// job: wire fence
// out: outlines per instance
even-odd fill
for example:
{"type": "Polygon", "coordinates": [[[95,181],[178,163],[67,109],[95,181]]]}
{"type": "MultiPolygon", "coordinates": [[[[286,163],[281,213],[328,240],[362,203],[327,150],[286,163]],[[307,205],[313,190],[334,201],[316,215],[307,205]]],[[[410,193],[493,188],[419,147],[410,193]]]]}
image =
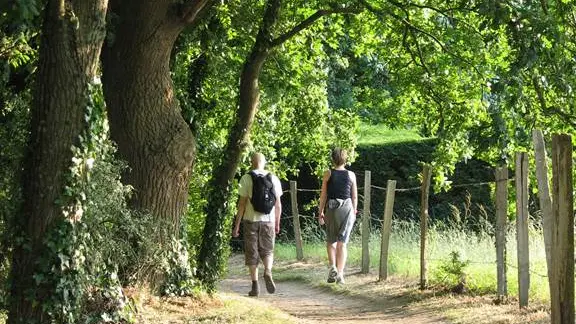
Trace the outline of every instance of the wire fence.
{"type": "MultiPolygon", "coordinates": [[[[482,261],[466,260],[464,261],[471,264],[488,265],[493,266],[495,267],[498,263],[496,260],[492,261],[482,261]]],[[[538,276],[542,278],[548,278],[548,276],[549,275],[540,273],[531,269],[529,269],[530,274],[532,274],[538,276]]],[[[449,260],[446,258],[442,259],[436,258],[426,258],[427,261],[446,262],[449,260]]],[[[506,266],[510,268],[518,269],[518,266],[508,262],[507,261],[506,266]]]]}
{"type": "MultiPolygon", "coordinates": [[[[495,185],[495,197],[493,201],[495,207],[494,220],[495,229],[491,238],[493,247],[496,253],[496,261],[485,258],[483,250],[475,257],[485,260],[465,260],[472,264],[488,265],[497,269],[497,287],[499,298],[506,293],[506,273],[502,276],[502,268],[518,269],[518,299],[521,308],[528,305],[528,292],[530,284],[530,275],[548,279],[551,288],[558,290],[550,295],[557,299],[551,302],[559,309],[566,305],[571,305],[573,314],[574,297],[568,298],[562,302],[559,298],[558,289],[559,285],[574,282],[573,254],[574,247],[573,238],[573,206],[571,202],[562,204],[558,208],[563,211],[555,213],[554,225],[547,225],[543,221],[544,233],[554,233],[554,251],[553,265],[547,262],[546,266],[557,270],[551,273],[551,277],[539,271],[540,267],[532,268],[533,261],[529,258],[531,244],[529,235],[531,218],[529,212],[530,197],[528,183],[528,154],[524,152],[516,152],[514,177],[508,177],[508,166],[504,165],[495,169],[495,180],[466,183],[449,183],[447,188],[451,189],[484,187],[495,185]],[[506,238],[509,227],[508,212],[510,201],[507,185],[512,182],[516,184],[516,221],[517,265],[505,260],[508,253],[506,238]]],[[[430,192],[430,165],[425,165],[422,171],[422,185],[396,188],[395,183],[390,182],[385,186],[371,183],[372,173],[368,170],[356,172],[360,176],[364,176],[363,186],[358,188],[358,197],[363,200],[362,221],[362,273],[367,273],[370,264],[368,247],[370,242],[371,223],[381,226],[382,236],[381,248],[388,249],[390,236],[391,227],[394,211],[394,203],[388,205],[388,201],[394,201],[394,194],[404,192],[421,192],[419,219],[421,220],[419,229],[415,227],[408,235],[419,235],[421,283],[423,289],[426,283],[426,261],[451,262],[449,255],[446,259],[432,258],[425,255],[430,252],[427,230],[432,228],[430,205],[431,195],[441,196],[430,192]],[[373,217],[370,205],[372,194],[371,189],[386,191],[384,218],[373,217]],[[389,190],[388,185],[394,185],[394,190],[389,190]]],[[[559,159],[555,165],[558,169],[552,168],[555,198],[567,196],[574,193],[570,182],[561,179],[572,179],[572,139],[562,134],[553,143],[561,154],[554,155],[559,159]]],[[[302,259],[302,241],[299,220],[314,221],[314,216],[302,214],[297,210],[297,192],[320,194],[320,188],[301,188],[296,190],[296,185],[291,183],[292,215],[284,215],[284,218],[293,219],[297,250],[297,258],[302,259]]],[[[547,163],[543,149],[534,153],[541,158],[536,160],[538,185],[549,179],[538,175],[538,169],[547,163]]],[[[414,201],[418,204],[417,196],[411,193],[410,197],[400,197],[403,202],[410,201],[402,207],[414,212],[410,204],[414,201]]],[[[464,197],[464,209],[471,206],[470,193],[478,190],[469,190],[464,197]]],[[[382,250],[380,255],[387,258],[388,250],[382,250]]],[[[388,260],[380,260],[381,271],[388,260]]],[[[458,221],[463,220],[454,212],[453,217],[458,221]]],[[[487,210],[480,206],[480,217],[487,210]]],[[[383,195],[378,194],[376,200],[382,201],[383,195]]],[[[468,208],[464,216],[465,219],[470,212],[468,208]]],[[[489,191],[480,188],[484,195],[489,191]]],[[[469,243],[465,237],[461,243],[469,243]]],[[[488,216],[483,219],[488,224],[488,216]]],[[[453,244],[460,244],[455,241],[449,241],[453,244]]],[[[411,244],[417,241],[411,238],[411,244]]],[[[486,246],[484,250],[493,250],[486,246]]],[[[462,189],[455,193],[463,193],[462,189]]]]}
{"type": "MultiPolygon", "coordinates": [[[[500,180],[496,180],[492,181],[476,182],[470,183],[456,184],[450,185],[450,188],[477,187],[491,185],[496,183],[500,180]]],[[[408,192],[421,191],[423,187],[419,186],[403,188],[395,188],[394,191],[399,193],[408,192]]],[[[297,188],[296,191],[298,192],[313,193],[317,193],[319,198],[322,189],[318,188],[297,188]]],[[[387,187],[380,186],[371,184],[370,188],[383,191],[387,191],[387,187]]],[[[383,220],[380,218],[370,216],[371,221],[382,224],[383,220]]],[[[300,214],[299,216],[306,219],[306,218],[311,219],[316,218],[313,216],[300,214]]],[[[364,201],[366,197],[362,194],[358,194],[359,201],[364,201]]],[[[294,216],[292,215],[283,214],[283,218],[288,219],[294,218],[294,216]]],[[[513,179],[506,179],[503,181],[513,182],[516,180],[512,178],[513,179]]],[[[359,191],[363,191],[365,187],[358,187],[357,190],[359,191]]],[[[284,190],[283,193],[291,193],[291,190],[284,190]]],[[[364,172],[355,172],[358,173],[364,174],[364,172]]],[[[359,214],[364,211],[359,210],[359,214]]]]}
{"type": "MultiPolygon", "coordinates": [[[[487,265],[496,266],[498,262],[496,260],[492,261],[476,261],[467,259],[466,262],[473,264],[487,265]]],[[[305,219],[313,221],[317,221],[317,216],[311,215],[302,214],[298,214],[299,219],[305,219]]],[[[427,257],[426,260],[429,261],[442,262],[446,262],[450,261],[448,256],[445,258],[435,258],[427,257]]],[[[529,273],[536,276],[543,278],[548,278],[549,275],[540,273],[529,268],[529,273]]],[[[384,222],[382,219],[374,217],[370,217],[371,222],[378,222],[381,226],[384,222]]],[[[285,213],[282,213],[282,219],[293,219],[295,215],[289,215],[285,213]]],[[[518,266],[508,262],[507,261],[506,266],[510,268],[518,269],[518,266]]]]}
{"type": "MultiPolygon", "coordinates": [[[[455,184],[449,186],[450,189],[454,188],[471,187],[476,187],[490,185],[497,183],[500,180],[493,180],[495,181],[477,182],[473,183],[455,184]]],[[[419,191],[423,188],[420,185],[415,187],[403,188],[395,188],[395,192],[399,192],[419,191]]],[[[316,192],[320,193],[322,189],[310,189],[298,188],[297,191],[300,192],[316,192]]],[[[387,190],[387,187],[380,186],[371,184],[370,187],[374,189],[385,191],[387,190]]],[[[504,181],[513,182],[516,179],[508,179],[504,181]]],[[[362,187],[358,187],[357,190],[362,191],[365,189],[362,187]]],[[[284,190],[283,193],[287,193],[291,190],[284,190]]]]}
{"type": "MultiPolygon", "coordinates": [[[[455,188],[470,187],[476,187],[490,185],[494,184],[500,181],[501,180],[493,180],[495,181],[480,182],[470,183],[458,184],[450,185],[449,188],[451,189],[455,188]]],[[[416,187],[404,188],[395,188],[395,192],[400,192],[419,191],[422,189],[421,185],[416,187]]],[[[385,191],[387,190],[387,187],[383,187],[375,185],[371,185],[371,188],[380,190],[385,191]]],[[[513,182],[516,180],[514,179],[507,179],[503,181],[513,182]]]]}
{"type": "MultiPolygon", "coordinates": [[[[387,186],[382,186],[371,184],[371,176],[369,171],[361,172],[366,176],[364,180],[364,185],[358,187],[358,198],[362,203],[362,209],[358,210],[359,215],[357,216],[363,223],[360,233],[362,237],[362,271],[364,272],[365,263],[364,256],[368,254],[369,232],[374,228],[379,228],[382,234],[386,232],[390,233],[390,219],[397,217],[396,213],[390,209],[384,213],[384,217],[376,217],[375,214],[379,215],[381,211],[377,213],[373,213],[370,205],[373,200],[369,198],[378,198],[374,200],[377,204],[374,209],[381,207],[379,204],[385,204],[384,195],[379,193],[375,194],[369,189],[387,192],[386,197],[389,195],[387,186]],[[368,238],[364,237],[367,228],[368,238]],[[370,197],[364,195],[368,192],[370,193],[370,197]],[[364,225],[367,220],[369,225],[364,225]]],[[[324,231],[320,225],[317,218],[317,214],[302,213],[297,210],[298,206],[298,193],[303,193],[308,194],[306,199],[310,199],[309,193],[315,195],[316,199],[320,196],[321,188],[297,188],[296,183],[290,185],[292,189],[284,192],[290,192],[290,199],[297,200],[291,204],[291,210],[295,205],[296,210],[292,210],[292,213],[283,213],[282,218],[293,222],[297,253],[301,258],[303,254],[302,241],[301,232],[310,235],[314,239],[321,237],[324,231]],[[306,228],[302,229],[300,224],[305,224],[306,228]]],[[[505,182],[509,183],[515,181],[515,179],[506,178],[490,181],[484,181],[452,184],[448,186],[449,190],[461,188],[475,188],[496,185],[505,182]]],[[[500,262],[496,261],[476,260],[464,260],[468,263],[478,265],[485,265],[496,268],[505,266],[511,269],[519,269],[519,266],[501,259],[500,262]]],[[[435,195],[435,193],[430,193],[430,181],[418,186],[399,187],[394,187],[394,193],[420,192],[430,195],[435,195]]],[[[531,268],[527,269],[519,260],[519,263],[522,267],[521,271],[525,271],[535,276],[547,279],[548,275],[535,270],[531,268]]],[[[427,262],[440,262],[445,264],[451,262],[449,254],[445,258],[429,257],[423,258],[427,262]]],[[[421,236],[421,229],[416,229],[413,235],[421,236]]],[[[463,205],[470,204],[468,195],[463,205]]],[[[421,242],[419,247],[426,249],[425,244],[421,242]]],[[[479,208],[485,213],[487,209],[481,206],[479,208]]],[[[412,210],[419,214],[420,208],[412,210]]],[[[487,222],[488,218],[485,214],[484,221],[487,222]]],[[[310,203],[316,203],[313,197],[310,203]]],[[[417,203],[423,203],[416,198],[417,203]]],[[[429,209],[427,202],[425,210],[429,209]]],[[[495,245],[498,246],[498,240],[495,245]]]]}
{"type": "MultiPolygon", "coordinates": [[[[451,185],[450,188],[475,187],[484,186],[494,184],[498,182],[498,180],[493,180],[495,181],[491,181],[468,183],[451,185]]],[[[402,188],[395,188],[394,191],[399,193],[421,191],[423,187],[419,186],[414,187],[402,188]]],[[[319,198],[321,192],[321,188],[297,188],[297,192],[313,193],[317,193],[319,198]]],[[[380,186],[371,184],[370,188],[383,191],[387,191],[387,187],[380,186]]],[[[382,223],[383,221],[381,218],[371,217],[371,221],[382,223]]],[[[365,201],[365,196],[359,193],[358,197],[360,201],[365,201]]],[[[315,216],[300,215],[301,217],[306,218],[312,218],[315,216]]],[[[357,189],[359,192],[364,191],[364,187],[358,187],[357,189]]],[[[283,217],[288,219],[293,218],[293,215],[287,215],[283,217]]],[[[291,193],[291,190],[284,190],[283,193],[291,193]]],[[[508,179],[505,181],[513,182],[515,179],[508,179]]],[[[360,209],[359,212],[363,212],[360,209]]]]}

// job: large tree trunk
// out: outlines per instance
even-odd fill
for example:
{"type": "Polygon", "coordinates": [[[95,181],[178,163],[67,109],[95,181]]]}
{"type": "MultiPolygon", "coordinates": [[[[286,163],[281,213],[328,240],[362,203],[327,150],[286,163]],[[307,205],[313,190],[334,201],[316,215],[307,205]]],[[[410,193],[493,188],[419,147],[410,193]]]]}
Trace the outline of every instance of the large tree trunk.
{"type": "Polygon", "coordinates": [[[88,86],[95,76],[105,32],[104,24],[108,0],[49,0],[46,6],[33,106],[31,110],[31,134],[27,155],[23,180],[24,201],[21,216],[16,220],[18,234],[24,241],[15,245],[12,264],[11,298],[8,323],[50,323],[50,316],[42,306],[55,293],[52,286],[36,287],[34,276],[38,271],[38,259],[43,256],[45,248],[44,240],[54,223],[64,218],[62,207],[56,204],[56,200],[63,195],[67,175],[72,164],[72,154],[71,147],[76,144],[83,128],[83,119],[87,103],[88,86]]]}
{"type": "Polygon", "coordinates": [[[112,32],[103,51],[103,82],[110,123],[111,137],[117,143],[120,157],[128,162],[130,170],[124,175],[124,182],[133,186],[135,191],[131,206],[135,209],[151,213],[158,220],[160,244],[178,235],[181,218],[186,208],[190,169],[195,155],[195,140],[189,128],[183,119],[175,96],[169,68],[170,55],[176,38],[184,27],[197,19],[199,10],[207,10],[209,1],[204,0],[190,1],[183,3],[171,0],[153,1],[131,0],[112,0],[110,6],[111,19],[109,28],[112,32]]]}
{"type": "Polygon", "coordinates": [[[271,50],[271,28],[277,21],[280,8],[280,1],[274,0],[268,2],[261,27],[251,52],[244,64],[240,80],[239,105],[235,122],[228,137],[224,152],[224,156],[219,165],[215,166],[211,180],[208,185],[208,202],[205,210],[206,218],[203,239],[198,259],[198,274],[200,279],[209,290],[213,290],[220,276],[224,260],[224,245],[229,239],[222,233],[226,233],[224,226],[229,207],[231,183],[236,173],[241,156],[247,145],[250,132],[259,103],[260,94],[258,82],[262,67],[271,50]]]}

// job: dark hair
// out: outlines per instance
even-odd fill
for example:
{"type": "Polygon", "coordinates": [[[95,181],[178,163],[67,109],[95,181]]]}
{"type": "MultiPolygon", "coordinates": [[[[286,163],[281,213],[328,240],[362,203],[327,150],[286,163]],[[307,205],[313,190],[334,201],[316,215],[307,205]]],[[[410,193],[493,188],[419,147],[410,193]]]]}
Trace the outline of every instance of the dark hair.
{"type": "Polygon", "coordinates": [[[343,149],[339,148],[334,148],[331,153],[331,157],[332,163],[336,166],[342,165],[346,163],[347,161],[347,151],[343,149]]]}

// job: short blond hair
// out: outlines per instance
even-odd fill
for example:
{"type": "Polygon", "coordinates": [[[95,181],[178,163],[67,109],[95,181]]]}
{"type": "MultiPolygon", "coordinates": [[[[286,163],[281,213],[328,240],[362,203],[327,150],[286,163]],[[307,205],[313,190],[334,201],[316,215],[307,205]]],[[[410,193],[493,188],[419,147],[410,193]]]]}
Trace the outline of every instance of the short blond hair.
{"type": "Polygon", "coordinates": [[[339,148],[338,147],[333,149],[331,153],[331,157],[332,163],[336,166],[344,165],[347,161],[347,152],[345,149],[339,148]]]}

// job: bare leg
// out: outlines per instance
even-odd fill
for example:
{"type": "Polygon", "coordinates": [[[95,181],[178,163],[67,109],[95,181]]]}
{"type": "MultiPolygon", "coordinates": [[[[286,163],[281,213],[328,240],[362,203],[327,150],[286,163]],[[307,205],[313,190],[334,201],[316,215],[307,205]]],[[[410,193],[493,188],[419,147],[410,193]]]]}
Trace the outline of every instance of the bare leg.
{"type": "Polygon", "coordinates": [[[264,280],[266,284],[266,288],[268,292],[272,294],[276,291],[276,287],[272,277],[272,276],[273,254],[271,254],[267,256],[262,258],[262,261],[264,265],[264,280]]]}
{"type": "Polygon", "coordinates": [[[337,270],[340,276],[343,276],[343,271],[345,267],[347,258],[347,247],[346,243],[341,242],[337,242],[336,247],[336,264],[337,270]]]}
{"type": "Polygon", "coordinates": [[[273,261],[273,254],[271,254],[267,256],[262,258],[262,260],[264,267],[264,274],[267,275],[271,275],[272,271],[273,261]]]}
{"type": "Polygon", "coordinates": [[[328,283],[332,283],[336,281],[336,278],[338,274],[337,272],[336,265],[337,258],[336,257],[336,243],[327,243],[327,248],[329,263],[329,269],[327,281],[328,283]]]}
{"type": "Polygon", "coordinates": [[[329,265],[331,267],[336,265],[336,260],[337,262],[336,255],[336,243],[327,243],[327,250],[329,265]]]}
{"type": "Polygon", "coordinates": [[[258,266],[256,265],[250,265],[249,268],[250,276],[252,281],[257,281],[258,279],[258,266]]]}

